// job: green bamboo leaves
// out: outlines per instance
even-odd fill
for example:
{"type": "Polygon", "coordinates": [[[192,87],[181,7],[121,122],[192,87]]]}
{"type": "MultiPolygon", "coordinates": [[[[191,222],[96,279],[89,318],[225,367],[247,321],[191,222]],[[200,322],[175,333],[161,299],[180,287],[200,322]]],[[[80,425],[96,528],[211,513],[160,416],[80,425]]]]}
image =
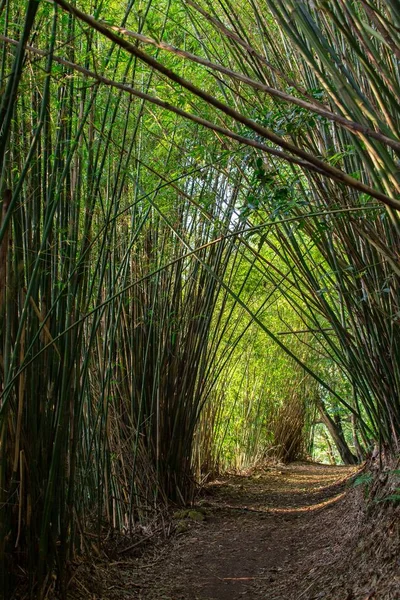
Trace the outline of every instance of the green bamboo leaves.
{"type": "Polygon", "coordinates": [[[148,2],[140,13],[106,4],[92,17],[84,5],[58,0],[54,3],[4,3],[1,15],[1,65],[0,148],[2,215],[0,234],[0,419],[1,567],[15,573],[16,559],[30,576],[32,593],[43,596],[50,583],[67,589],[66,563],[85,542],[85,531],[99,540],[110,527],[129,533],[163,502],[188,503],[204,470],[223,464],[247,465],[273,449],[281,460],[296,457],[310,445],[313,417],[321,401],[333,411],[341,404],[352,415],[356,447],[366,447],[373,437],[395,452],[399,443],[400,350],[399,233],[399,20],[394,4],[331,0],[316,8],[312,2],[246,0],[234,10],[230,2],[148,2]],[[285,385],[271,382],[274,361],[280,360],[290,372],[285,385]]]}

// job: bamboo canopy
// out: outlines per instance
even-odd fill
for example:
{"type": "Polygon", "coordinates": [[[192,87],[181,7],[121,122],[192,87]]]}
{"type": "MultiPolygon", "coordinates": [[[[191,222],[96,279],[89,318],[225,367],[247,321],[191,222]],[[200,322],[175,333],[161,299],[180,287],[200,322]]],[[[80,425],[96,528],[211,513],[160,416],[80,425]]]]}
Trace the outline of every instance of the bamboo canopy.
{"type": "Polygon", "coordinates": [[[0,159],[1,179],[0,264],[0,546],[2,590],[18,584],[17,565],[30,576],[30,590],[44,598],[54,572],[61,590],[66,584],[66,566],[76,553],[87,551],[86,530],[101,540],[107,530],[130,532],[162,506],[190,503],[204,475],[231,466],[246,467],[272,454],[284,461],[311,454],[317,428],[322,422],[338,445],[341,459],[351,463],[361,459],[374,443],[396,457],[400,441],[400,175],[400,17],[396,1],[244,0],[233,6],[229,0],[172,0],[108,3],[29,0],[25,3],[0,1],[1,43],[0,159]]]}

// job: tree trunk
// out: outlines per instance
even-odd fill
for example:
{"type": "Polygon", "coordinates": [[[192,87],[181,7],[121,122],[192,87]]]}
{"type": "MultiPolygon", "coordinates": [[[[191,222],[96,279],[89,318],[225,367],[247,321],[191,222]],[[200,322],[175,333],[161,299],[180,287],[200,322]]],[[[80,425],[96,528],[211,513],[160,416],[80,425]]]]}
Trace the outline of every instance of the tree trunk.
{"type": "Polygon", "coordinates": [[[328,452],[327,452],[330,464],[332,465],[336,465],[336,462],[331,442],[328,434],[327,434],[325,429],[323,429],[322,432],[322,436],[326,442],[328,447],[328,452]]]}
{"type": "Polygon", "coordinates": [[[353,455],[344,437],[343,431],[340,422],[336,423],[330,416],[327,411],[323,402],[319,400],[318,406],[321,417],[321,419],[326,426],[337,448],[342,460],[345,465],[354,465],[358,463],[357,457],[353,455]]]}
{"type": "Polygon", "coordinates": [[[360,443],[358,438],[357,427],[357,421],[356,417],[353,413],[351,416],[352,429],[353,433],[353,441],[355,449],[357,454],[358,462],[361,463],[365,458],[365,453],[360,443]]]}

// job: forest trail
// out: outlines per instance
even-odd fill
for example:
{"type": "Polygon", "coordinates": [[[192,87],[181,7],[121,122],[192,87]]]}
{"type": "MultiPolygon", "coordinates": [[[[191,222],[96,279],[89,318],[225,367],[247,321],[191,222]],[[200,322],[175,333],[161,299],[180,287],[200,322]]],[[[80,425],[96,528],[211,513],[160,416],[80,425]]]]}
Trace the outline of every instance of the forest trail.
{"type": "Polygon", "coordinates": [[[307,600],[324,598],[328,600],[373,599],[374,595],[362,588],[360,597],[346,591],[347,579],[338,573],[327,574],[336,581],[335,585],[328,584],[324,575],[326,565],[343,545],[343,534],[351,527],[345,505],[346,480],[355,472],[354,468],[329,466],[310,463],[297,463],[287,466],[258,470],[250,474],[219,479],[209,484],[197,505],[200,512],[191,515],[177,514],[175,520],[179,533],[148,551],[140,558],[110,562],[107,567],[107,577],[100,597],[109,599],[170,600],[238,600],[242,598],[270,600],[307,600]],[[332,591],[337,583],[337,593],[332,591]]]}
{"type": "Polygon", "coordinates": [[[290,466],[259,471],[249,476],[236,476],[215,481],[208,488],[208,499],[204,502],[209,512],[203,524],[175,541],[173,549],[152,574],[153,583],[147,590],[143,589],[139,597],[144,599],[187,600],[238,600],[242,598],[266,598],[270,600],[299,597],[291,582],[288,589],[289,576],[304,577],[310,569],[310,554],[333,544],[330,517],[335,505],[343,497],[343,482],[354,470],[342,467],[329,467],[313,464],[298,464],[290,466]]]}

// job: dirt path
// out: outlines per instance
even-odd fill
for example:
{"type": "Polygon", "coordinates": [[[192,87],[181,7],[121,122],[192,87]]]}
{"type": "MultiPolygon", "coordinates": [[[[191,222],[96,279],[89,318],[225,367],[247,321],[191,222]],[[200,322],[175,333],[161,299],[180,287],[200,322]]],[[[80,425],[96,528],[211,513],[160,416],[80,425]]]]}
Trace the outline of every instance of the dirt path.
{"type": "Polygon", "coordinates": [[[331,532],[321,525],[321,519],[316,519],[316,511],[327,513],[343,495],[343,489],[334,484],[345,479],[352,471],[344,468],[328,468],[315,465],[299,465],[276,470],[267,471],[248,478],[236,477],[226,481],[214,482],[211,505],[215,507],[204,528],[195,531],[186,540],[182,539],[179,557],[182,566],[187,572],[186,591],[175,586],[171,591],[170,598],[200,598],[210,600],[234,600],[245,597],[263,597],[267,588],[270,600],[273,586],[281,598],[280,581],[286,582],[290,573],[302,573],[301,563],[304,559],[309,560],[310,552],[325,547],[332,542],[331,532]],[[191,557],[187,557],[185,550],[196,544],[191,557]]]}
{"type": "MultiPolygon", "coordinates": [[[[304,559],[308,560],[311,553],[332,543],[332,531],[321,525],[321,518],[316,518],[317,512],[326,519],[344,493],[342,487],[333,484],[344,480],[352,471],[342,467],[335,468],[316,465],[297,465],[289,467],[269,470],[251,477],[236,477],[215,482],[209,488],[208,509],[209,513],[204,524],[176,541],[168,559],[153,573],[160,598],[171,599],[237,600],[244,597],[253,598],[264,597],[268,589],[268,599],[285,597],[279,583],[288,581],[289,574],[304,574],[304,559]],[[275,588],[277,596],[271,595],[275,588]]],[[[147,595],[143,593],[142,598],[156,598],[151,589],[147,595]]]]}
{"type": "Polygon", "coordinates": [[[343,538],[340,532],[341,510],[345,488],[344,481],[355,469],[300,463],[280,468],[269,468],[249,476],[236,476],[216,481],[209,485],[198,505],[200,512],[175,520],[178,530],[185,530],[146,553],[144,557],[111,562],[108,566],[107,589],[91,597],[124,600],[238,600],[244,598],[270,600],[310,600],[314,598],[325,598],[329,600],[350,600],[355,596],[339,595],[313,589],[313,576],[320,558],[329,557],[343,538]]]}

